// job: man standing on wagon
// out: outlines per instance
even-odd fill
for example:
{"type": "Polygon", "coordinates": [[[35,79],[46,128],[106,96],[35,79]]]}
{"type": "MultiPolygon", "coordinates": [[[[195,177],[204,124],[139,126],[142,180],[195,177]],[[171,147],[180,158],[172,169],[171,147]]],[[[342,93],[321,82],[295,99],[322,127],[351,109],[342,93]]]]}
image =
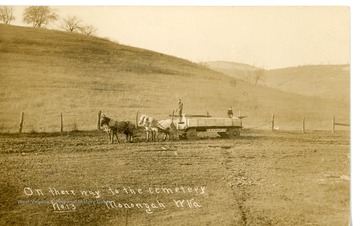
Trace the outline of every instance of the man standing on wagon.
{"type": "Polygon", "coordinates": [[[228,109],[228,116],[229,118],[233,118],[233,113],[231,105],[228,109]]]}
{"type": "Polygon", "coordinates": [[[183,102],[182,104],[181,99],[179,99],[178,102],[178,107],[176,111],[179,112],[179,122],[181,122],[182,118],[183,102]]]}

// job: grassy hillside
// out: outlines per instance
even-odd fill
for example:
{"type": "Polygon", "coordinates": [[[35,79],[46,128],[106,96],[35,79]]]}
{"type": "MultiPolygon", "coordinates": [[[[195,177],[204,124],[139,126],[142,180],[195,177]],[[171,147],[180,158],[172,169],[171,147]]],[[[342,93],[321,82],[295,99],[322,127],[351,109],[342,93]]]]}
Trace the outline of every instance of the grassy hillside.
{"type": "Polygon", "coordinates": [[[226,61],[210,61],[208,62],[202,62],[201,65],[203,65],[213,70],[238,79],[249,82],[254,83],[254,78],[255,72],[265,70],[251,65],[245,64],[226,61]]]}
{"type": "Polygon", "coordinates": [[[272,70],[266,71],[263,79],[260,84],[275,88],[280,90],[312,96],[337,100],[350,104],[350,65],[312,65],[310,66],[303,66],[272,70]]]}
{"type": "Polygon", "coordinates": [[[341,101],[347,104],[350,102],[350,65],[315,65],[286,68],[270,70],[266,70],[248,65],[237,63],[216,61],[218,62],[207,62],[202,64],[210,68],[211,69],[242,80],[254,83],[257,70],[262,72],[261,78],[258,80],[257,84],[292,93],[293,93],[341,101]]]}
{"type": "Polygon", "coordinates": [[[135,119],[136,112],[145,113],[160,119],[167,118],[171,111],[176,108],[178,97],[184,101],[184,113],[201,114],[207,111],[214,116],[226,116],[227,107],[231,104],[236,112],[239,108],[244,115],[248,115],[243,124],[248,127],[260,125],[269,120],[272,113],[275,113],[281,128],[297,128],[303,115],[311,122],[308,129],[328,129],[333,114],[344,122],[349,122],[349,104],[292,94],[258,86],[218,73],[200,65],[181,59],[155,52],[118,44],[105,39],[57,31],[5,25],[0,25],[0,132],[17,132],[20,113],[25,112],[24,132],[58,131],[60,126],[60,113],[64,114],[64,130],[82,130],[95,129],[97,114],[100,109],[116,119],[135,119]]]}

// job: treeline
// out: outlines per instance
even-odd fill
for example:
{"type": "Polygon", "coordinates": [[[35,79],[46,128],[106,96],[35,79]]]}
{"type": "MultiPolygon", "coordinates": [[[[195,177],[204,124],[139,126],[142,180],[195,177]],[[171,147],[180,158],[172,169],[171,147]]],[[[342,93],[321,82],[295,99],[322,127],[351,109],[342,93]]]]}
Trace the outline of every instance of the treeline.
{"type": "MultiPolygon", "coordinates": [[[[76,16],[68,16],[65,18],[60,18],[55,9],[53,9],[48,6],[30,6],[25,9],[23,16],[23,22],[30,25],[35,28],[44,28],[52,24],[59,29],[64,31],[71,32],[76,32],[81,33],[87,35],[95,35],[97,30],[94,26],[84,23],[81,19],[76,16]]],[[[0,23],[9,24],[16,19],[14,15],[14,7],[8,6],[0,6],[0,23]]]]}

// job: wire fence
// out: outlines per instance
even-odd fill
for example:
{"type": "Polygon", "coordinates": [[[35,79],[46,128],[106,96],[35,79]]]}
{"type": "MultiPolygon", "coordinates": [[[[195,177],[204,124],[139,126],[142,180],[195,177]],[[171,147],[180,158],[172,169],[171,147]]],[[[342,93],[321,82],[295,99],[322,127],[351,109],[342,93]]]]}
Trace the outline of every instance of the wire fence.
{"type": "MultiPolygon", "coordinates": [[[[10,117],[0,122],[0,133],[22,133],[45,132],[58,132],[98,130],[101,111],[94,111],[92,112],[77,113],[65,112],[59,112],[58,114],[42,112],[34,113],[20,112],[19,117],[10,117]]],[[[334,133],[337,130],[349,130],[350,126],[349,118],[332,116],[319,118],[320,117],[307,117],[299,115],[297,116],[291,116],[271,114],[268,119],[263,120],[258,117],[254,118],[247,117],[243,119],[243,125],[244,129],[256,129],[276,131],[295,131],[293,130],[304,132],[316,130],[320,130],[329,131],[334,133]]],[[[130,120],[135,122],[136,118],[136,112],[128,112],[125,114],[109,114],[109,116],[117,120],[130,120]]],[[[154,113],[155,117],[159,117],[159,118],[169,116],[169,114],[154,113]]]]}

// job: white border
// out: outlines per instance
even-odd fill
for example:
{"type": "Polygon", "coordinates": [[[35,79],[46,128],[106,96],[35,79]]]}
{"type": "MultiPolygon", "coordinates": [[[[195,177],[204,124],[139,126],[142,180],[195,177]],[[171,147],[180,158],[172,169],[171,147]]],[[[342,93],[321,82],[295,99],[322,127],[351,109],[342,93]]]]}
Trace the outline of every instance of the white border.
{"type": "Polygon", "coordinates": [[[354,0],[301,0],[284,1],[278,0],[254,0],[250,1],[218,0],[177,0],[173,1],[165,0],[148,1],[140,0],[125,0],[121,1],[107,0],[98,1],[90,0],[87,1],[83,0],[62,0],[52,0],[48,1],[42,0],[1,0],[0,5],[50,5],[67,6],[84,5],[95,6],[106,5],[113,6],[117,5],[124,6],[179,6],[263,6],[350,6],[351,22],[351,117],[351,192],[351,218],[353,225],[360,225],[360,220],[356,214],[355,210],[359,210],[359,200],[360,194],[356,191],[360,191],[359,182],[359,171],[360,167],[359,160],[360,153],[358,131],[360,127],[359,120],[360,117],[358,105],[359,99],[358,101],[360,87],[359,78],[360,74],[359,73],[357,61],[359,60],[358,53],[359,47],[358,40],[360,40],[359,33],[359,8],[358,1],[354,0]]]}
{"type": "Polygon", "coordinates": [[[73,6],[77,5],[100,6],[107,5],[112,6],[116,5],[139,6],[196,6],[200,5],[205,6],[269,6],[335,6],[349,6],[356,1],[346,0],[341,1],[339,0],[294,0],[290,1],[278,0],[251,0],[241,0],[237,1],[231,0],[174,0],[171,1],[167,0],[154,0],[150,1],[140,0],[122,0],[118,1],[112,0],[104,0],[100,1],[90,0],[87,1],[83,0],[62,0],[64,1],[56,0],[12,0],[3,0],[0,5],[44,5],[73,6]]]}

